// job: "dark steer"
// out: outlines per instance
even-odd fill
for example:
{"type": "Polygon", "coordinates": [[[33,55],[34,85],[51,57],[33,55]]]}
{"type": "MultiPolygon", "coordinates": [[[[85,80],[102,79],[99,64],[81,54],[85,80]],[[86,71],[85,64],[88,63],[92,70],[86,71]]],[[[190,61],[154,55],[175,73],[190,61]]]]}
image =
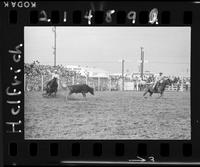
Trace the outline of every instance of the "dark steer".
{"type": "Polygon", "coordinates": [[[91,86],[90,88],[87,84],[76,84],[78,85],[74,85],[68,86],[69,90],[68,96],[69,96],[74,93],[82,93],[83,97],[86,97],[86,93],[92,93],[90,94],[94,95],[94,90],[91,86]]]}

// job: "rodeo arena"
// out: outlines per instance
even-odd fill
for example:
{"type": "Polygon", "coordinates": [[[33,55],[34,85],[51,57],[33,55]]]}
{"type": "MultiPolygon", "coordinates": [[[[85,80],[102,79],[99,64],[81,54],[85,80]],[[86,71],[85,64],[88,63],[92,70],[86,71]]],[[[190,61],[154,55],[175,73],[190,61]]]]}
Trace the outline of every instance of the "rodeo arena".
{"type": "Polygon", "coordinates": [[[144,97],[145,90],[154,83],[155,77],[160,74],[154,74],[148,71],[140,72],[124,73],[123,69],[121,73],[110,74],[102,69],[69,65],[65,67],[61,65],[56,66],[42,65],[37,60],[31,64],[25,64],[24,88],[25,90],[25,138],[30,139],[178,139],[190,139],[190,77],[168,76],[162,78],[170,78],[172,84],[166,85],[162,98],[156,93],[150,97],[148,94],[144,97]],[[85,93],[86,98],[82,95],[80,90],[69,96],[68,88],[72,85],[83,85],[87,85],[93,89],[93,94],[89,91],[85,93]],[[47,94],[47,83],[52,80],[52,76],[56,73],[59,77],[56,95],[52,94],[47,94]]]}
{"type": "Polygon", "coordinates": [[[141,53],[138,57],[140,60],[137,71],[126,70],[126,59],[121,59],[118,68],[119,71],[115,73],[106,70],[101,66],[96,67],[86,62],[82,65],[77,62],[71,63],[64,60],[59,66],[56,62],[56,28],[53,29],[54,35],[54,52],[53,63],[44,64],[35,56],[32,60],[24,63],[24,75],[25,127],[25,139],[50,140],[78,140],[82,139],[89,140],[138,140],[191,140],[191,126],[190,91],[191,88],[189,70],[187,70],[187,76],[177,76],[167,75],[162,71],[154,73],[144,68],[144,48],[141,46],[141,53]]]}

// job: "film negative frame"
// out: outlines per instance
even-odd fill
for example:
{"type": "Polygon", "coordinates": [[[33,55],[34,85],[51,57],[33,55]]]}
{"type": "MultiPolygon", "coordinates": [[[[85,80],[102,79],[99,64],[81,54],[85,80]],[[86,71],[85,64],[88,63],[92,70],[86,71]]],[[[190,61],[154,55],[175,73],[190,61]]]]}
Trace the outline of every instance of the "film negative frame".
{"type": "Polygon", "coordinates": [[[32,1],[18,2],[5,1],[0,4],[1,8],[0,13],[0,32],[3,39],[1,45],[1,62],[2,108],[1,112],[3,129],[3,142],[1,143],[3,147],[3,165],[25,165],[86,164],[99,164],[104,165],[115,164],[119,165],[142,164],[200,164],[200,146],[199,142],[200,138],[200,117],[198,99],[199,88],[198,69],[199,71],[198,57],[200,53],[199,45],[200,41],[199,34],[200,24],[199,20],[200,14],[200,2],[162,2],[154,1],[150,2],[128,1],[119,2],[109,1],[104,4],[100,2],[93,2],[89,1],[83,2],[76,1],[74,2],[66,1],[54,2],[55,1],[46,2],[32,1]],[[24,85],[23,80],[24,64],[24,26],[128,26],[132,27],[173,26],[187,26],[191,27],[191,79],[192,83],[191,96],[191,140],[24,140],[24,85]],[[149,16],[152,11],[152,17],[149,16]]]}

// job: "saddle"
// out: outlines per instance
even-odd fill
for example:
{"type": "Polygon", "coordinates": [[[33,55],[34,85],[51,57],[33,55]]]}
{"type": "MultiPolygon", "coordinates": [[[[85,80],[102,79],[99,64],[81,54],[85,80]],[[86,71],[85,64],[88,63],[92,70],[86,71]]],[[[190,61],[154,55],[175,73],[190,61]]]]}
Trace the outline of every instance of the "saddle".
{"type": "MultiPolygon", "coordinates": [[[[155,86],[154,90],[157,91],[162,91],[158,89],[160,86],[163,87],[161,85],[163,84],[164,80],[163,78],[162,80],[158,81],[156,85],[155,86]]],[[[161,89],[162,89],[162,88],[161,87],[161,89]]]]}

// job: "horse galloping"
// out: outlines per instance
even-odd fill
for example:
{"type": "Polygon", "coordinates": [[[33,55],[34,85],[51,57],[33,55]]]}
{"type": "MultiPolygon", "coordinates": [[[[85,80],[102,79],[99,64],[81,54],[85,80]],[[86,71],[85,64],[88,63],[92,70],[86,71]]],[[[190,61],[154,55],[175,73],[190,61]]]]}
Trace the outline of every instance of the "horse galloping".
{"type": "Polygon", "coordinates": [[[151,97],[153,93],[160,93],[160,97],[159,95],[160,98],[162,96],[167,85],[171,85],[172,83],[172,79],[171,81],[168,77],[167,79],[164,79],[162,80],[156,84],[155,88],[153,88],[153,85],[148,86],[146,89],[146,90],[143,95],[145,98],[145,96],[148,92],[151,97]]]}

